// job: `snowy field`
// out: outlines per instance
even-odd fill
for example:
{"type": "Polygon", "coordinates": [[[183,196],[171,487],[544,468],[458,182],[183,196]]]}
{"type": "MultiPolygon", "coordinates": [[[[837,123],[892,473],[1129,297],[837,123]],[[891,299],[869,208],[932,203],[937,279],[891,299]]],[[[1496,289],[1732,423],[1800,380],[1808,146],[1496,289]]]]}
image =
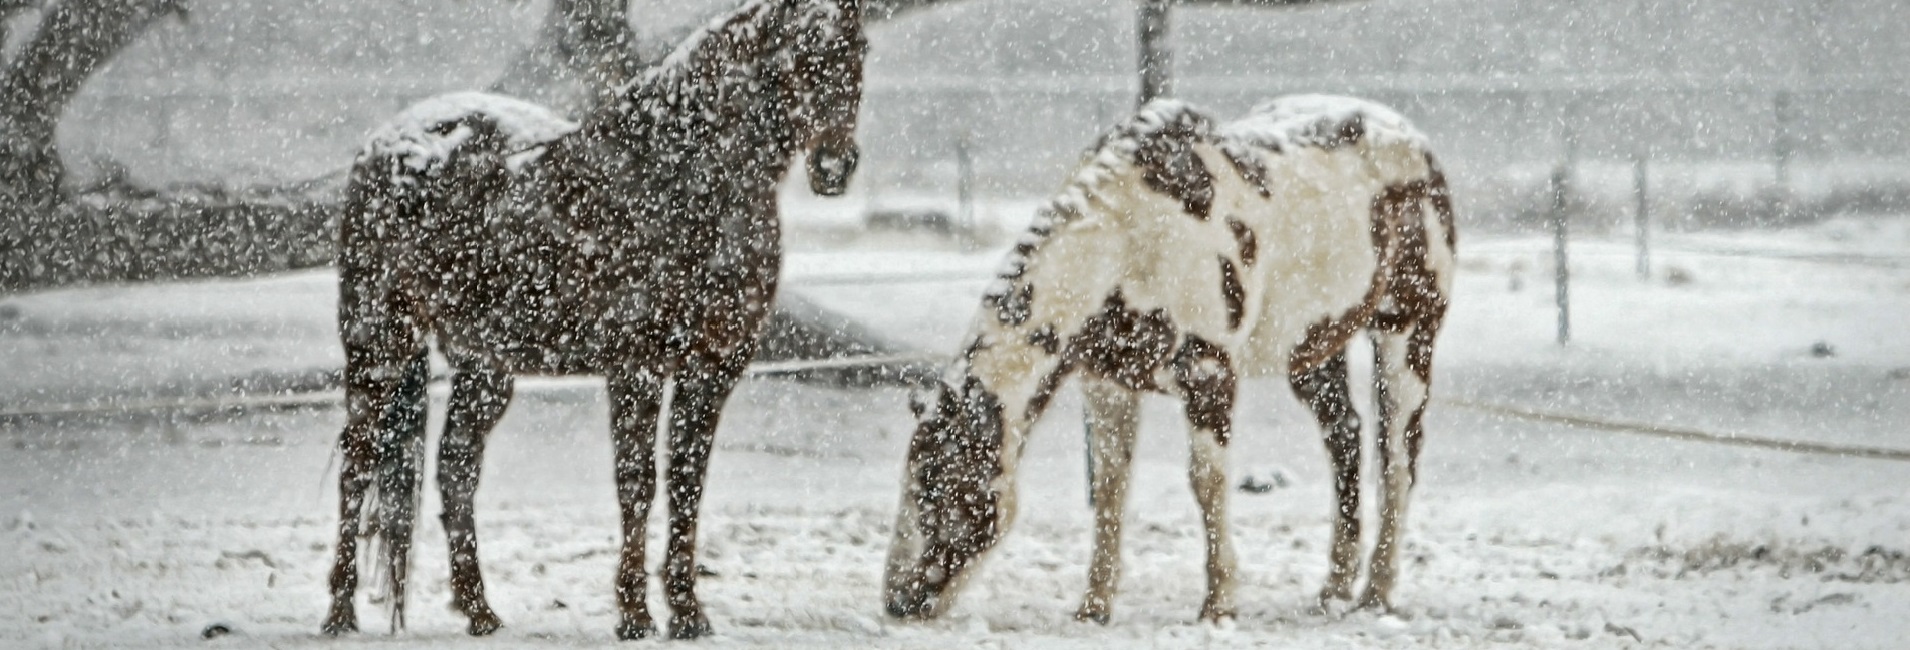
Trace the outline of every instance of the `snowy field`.
{"type": "MultiPolygon", "coordinates": [[[[717,648],[1502,647],[1902,647],[1910,622],[1910,464],[1743,448],[1524,421],[1461,405],[1485,403],[1728,434],[1910,450],[1910,219],[1861,218],[1790,231],[1661,236],[1650,281],[1637,279],[1625,240],[1574,241],[1573,343],[1555,345],[1548,239],[1461,235],[1462,276],[1438,355],[1435,396],[1394,614],[1319,615],[1308,608],[1324,577],[1330,485],[1318,431],[1281,381],[1246,384],[1231,471],[1282,485],[1267,494],[1233,493],[1231,519],[1242,561],[1239,621],[1221,629],[1193,624],[1203,589],[1197,514],[1185,477],[1185,429],[1171,401],[1148,400],[1126,545],[1127,573],[1109,627],[1071,621],[1085,581],[1089,536],[1078,398],[1065,394],[1030,444],[1021,521],[949,618],[927,625],[894,624],[881,613],[878,583],[910,420],[902,390],[842,391],[768,380],[745,382],[725,413],[704,507],[701,595],[720,634],[694,645],[717,648]]],[[[616,529],[605,405],[600,388],[574,384],[524,388],[492,440],[477,508],[490,597],[507,626],[494,639],[470,640],[448,605],[443,538],[427,501],[407,632],[387,637],[378,606],[360,603],[364,634],[336,640],[318,637],[336,508],[333,442],[343,418],[338,409],[0,419],[0,647],[582,647],[611,643],[616,529]],[[205,642],[201,630],[226,625],[233,634],[205,642]]],[[[282,388],[338,364],[330,274],[306,273],[245,281],[71,290],[0,299],[0,410],[99,400],[145,400],[282,388]]],[[[931,352],[953,352],[997,252],[963,254],[919,243],[914,251],[880,252],[869,242],[793,256],[789,287],[931,352]],[[974,274],[978,280],[879,285],[829,283],[845,274],[902,270],[974,274]]]]}

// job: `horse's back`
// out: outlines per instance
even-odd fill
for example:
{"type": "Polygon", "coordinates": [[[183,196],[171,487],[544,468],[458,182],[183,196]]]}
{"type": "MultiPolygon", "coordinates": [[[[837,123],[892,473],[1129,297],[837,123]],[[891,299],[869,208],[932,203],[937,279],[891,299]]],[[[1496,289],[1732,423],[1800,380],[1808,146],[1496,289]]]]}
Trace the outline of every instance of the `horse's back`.
{"type": "MultiPolygon", "coordinates": [[[[1248,375],[1290,374],[1294,350],[1323,335],[1342,343],[1351,321],[1369,318],[1396,270],[1381,267],[1395,227],[1381,223],[1393,218],[1381,199],[1403,187],[1425,186],[1438,172],[1425,137],[1399,114],[1381,105],[1354,98],[1307,95],[1278,98],[1235,121],[1215,125],[1192,146],[1209,189],[1195,200],[1173,195],[1174,183],[1153,182],[1145,149],[1131,156],[1132,165],[1118,168],[1136,177],[1111,185],[1129,188],[1124,199],[1132,209],[1114,212],[1122,234],[1116,259],[1125,293],[1139,304],[1160,305],[1178,317],[1182,328],[1207,340],[1228,342],[1238,353],[1239,371],[1248,375]]],[[[1167,105],[1172,112],[1192,111],[1182,106],[1167,105]]],[[[1432,215],[1430,206],[1414,214],[1432,215]]],[[[1181,188],[1199,184],[1181,180],[1181,188]]]]}
{"type": "Polygon", "coordinates": [[[526,152],[576,130],[579,126],[546,107],[507,96],[478,92],[459,92],[431,97],[410,106],[370,133],[360,151],[360,158],[373,157],[385,158],[401,165],[394,172],[426,174],[442,167],[475,135],[484,130],[496,132],[509,152],[526,152]]]}
{"type": "Polygon", "coordinates": [[[1258,314],[1246,343],[1246,371],[1258,374],[1287,374],[1314,360],[1295,353],[1296,348],[1338,349],[1351,332],[1365,328],[1395,282],[1407,275],[1429,275],[1443,289],[1450,285],[1451,241],[1450,203],[1434,204],[1433,194],[1445,200],[1444,179],[1425,136],[1403,117],[1383,105],[1357,98],[1317,95],[1281,97],[1258,106],[1250,115],[1217,128],[1221,146],[1249,152],[1265,166],[1263,183],[1233,192],[1238,217],[1254,234],[1257,267],[1245,282],[1258,314]],[[1387,266],[1388,251],[1405,246],[1405,240],[1424,240],[1428,245],[1423,255],[1395,255],[1387,266]]]}
{"type": "Polygon", "coordinates": [[[498,204],[548,144],[575,130],[577,126],[542,106],[499,95],[469,92],[436,96],[411,105],[369,134],[354,163],[340,225],[341,321],[345,324],[403,313],[419,315],[429,313],[438,326],[459,318],[455,312],[483,313],[499,302],[525,296],[507,296],[504,279],[549,276],[552,269],[520,268],[540,261],[510,248],[512,242],[536,248],[542,231],[508,227],[510,237],[498,237],[498,204]]]}

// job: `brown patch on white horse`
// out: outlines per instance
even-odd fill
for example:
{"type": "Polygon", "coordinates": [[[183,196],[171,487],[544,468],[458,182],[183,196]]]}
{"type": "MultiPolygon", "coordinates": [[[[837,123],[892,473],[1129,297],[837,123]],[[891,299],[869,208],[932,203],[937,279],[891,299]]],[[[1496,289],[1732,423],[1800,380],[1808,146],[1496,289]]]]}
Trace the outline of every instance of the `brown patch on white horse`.
{"type": "Polygon", "coordinates": [[[979,554],[976,550],[994,545],[1001,530],[996,517],[997,495],[989,486],[1002,473],[1002,409],[999,399],[972,377],[958,389],[943,384],[934,394],[934,404],[914,404],[919,424],[908,450],[906,483],[909,492],[906,498],[923,505],[915,511],[916,529],[935,531],[934,535],[920,540],[922,562],[914,566],[910,579],[913,587],[937,595],[962,575],[979,554]]]}
{"type": "Polygon", "coordinates": [[[1228,227],[1236,242],[1238,255],[1243,266],[1253,267],[1258,257],[1258,241],[1251,228],[1237,218],[1229,216],[1226,220],[1228,227]]]}
{"type": "Polygon", "coordinates": [[[1044,411],[1061,381],[1071,372],[1082,371],[1130,390],[1157,390],[1156,371],[1165,366],[1173,352],[1177,331],[1164,310],[1139,311],[1130,307],[1118,287],[1104,302],[1101,310],[1084,321],[1078,332],[1069,339],[1059,356],[1059,363],[1042,378],[1027,403],[1026,412],[1032,418],[1044,411]]]}
{"type": "Polygon", "coordinates": [[[1316,123],[1312,129],[1303,133],[1297,141],[1305,145],[1330,150],[1353,145],[1365,135],[1365,125],[1361,116],[1354,115],[1341,118],[1324,118],[1316,123]]]}
{"type": "Polygon", "coordinates": [[[1223,256],[1219,258],[1220,282],[1220,292],[1224,302],[1228,330],[1239,330],[1245,314],[1245,292],[1238,274],[1232,261],[1223,256]]]}
{"type": "Polygon", "coordinates": [[[1161,112],[1167,123],[1136,130],[1131,135],[1137,146],[1132,156],[1133,164],[1141,170],[1140,178],[1148,188],[1174,198],[1186,214],[1205,220],[1211,213],[1215,195],[1213,174],[1195,151],[1195,145],[1206,142],[1209,137],[1207,120],[1190,110],[1175,113],[1161,112]]]}
{"type": "Polygon", "coordinates": [[[1231,419],[1235,403],[1238,381],[1231,354],[1224,348],[1194,334],[1188,334],[1172,362],[1175,383],[1185,404],[1187,418],[1190,424],[1198,428],[1213,431],[1221,445],[1226,445],[1232,432],[1231,419]]]}
{"type": "Polygon", "coordinates": [[[1010,280],[1006,291],[988,294],[986,298],[993,306],[997,319],[1005,325],[1018,326],[1026,322],[1032,312],[1033,294],[1034,289],[1031,285],[1010,280]]]}
{"type": "MultiPolygon", "coordinates": [[[[1221,150],[1237,173],[1263,198],[1271,198],[1271,189],[1268,184],[1268,173],[1265,166],[1253,152],[1237,147],[1223,146],[1221,150]]],[[[1269,148],[1277,153],[1277,146],[1269,148]]]]}

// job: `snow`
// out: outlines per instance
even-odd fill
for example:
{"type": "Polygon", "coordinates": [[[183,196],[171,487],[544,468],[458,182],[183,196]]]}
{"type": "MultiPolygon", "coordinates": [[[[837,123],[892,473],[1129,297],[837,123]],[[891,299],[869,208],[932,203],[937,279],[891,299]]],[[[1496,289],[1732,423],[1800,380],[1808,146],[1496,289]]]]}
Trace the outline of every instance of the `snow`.
{"type": "Polygon", "coordinates": [[[443,125],[458,122],[472,115],[480,115],[494,121],[513,155],[507,156],[507,165],[513,172],[538,153],[526,151],[576,130],[579,126],[543,106],[506,96],[480,92],[457,92],[432,97],[410,106],[369,134],[363,150],[365,154],[397,157],[410,171],[427,172],[445,163],[453,152],[473,135],[472,129],[462,123],[443,135],[433,132],[443,125]]]}
{"type": "MultiPolygon", "coordinates": [[[[702,562],[716,573],[698,587],[719,634],[698,644],[724,648],[1665,647],[1896,647],[1909,636],[1910,494],[1897,463],[1671,441],[1510,419],[1453,405],[1467,399],[1768,437],[1910,448],[1910,348],[1901,337],[1910,316],[1910,218],[1847,219],[1788,231],[1716,232],[1656,237],[1652,278],[1635,278],[1626,236],[1573,241],[1573,343],[1555,345],[1546,238],[1461,234],[1459,286],[1438,355],[1426,444],[1394,614],[1309,612],[1325,572],[1331,484],[1312,420],[1278,381],[1245,384],[1231,475],[1284,476],[1267,494],[1232,494],[1230,515],[1241,564],[1238,622],[1220,629],[1192,624],[1203,588],[1198,516],[1187,483],[1185,430],[1171,400],[1146,401],[1125,552],[1127,570],[1109,627],[1070,620],[1084,585],[1092,515],[1085,501],[1078,399],[1068,390],[1035,433],[1024,462],[1022,520],[947,619],[921,625],[895,623],[880,612],[879,578],[910,421],[904,390],[840,391],[764,380],[743,383],[725,414],[704,507],[702,562]],[[1829,359],[1809,354],[1818,340],[1835,348],[1829,359]]],[[[478,509],[489,595],[507,625],[492,641],[469,640],[448,603],[441,529],[423,517],[408,631],[388,638],[379,609],[361,604],[365,634],[338,640],[318,637],[336,506],[333,446],[342,412],[324,409],[0,421],[0,635],[2,647],[598,647],[612,642],[616,520],[602,390],[590,384],[525,385],[493,438],[478,509]],[[216,622],[234,633],[208,643],[199,634],[216,622]]],[[[315,272],[249,280],[70,290],[5,298],[0,313],[0,409],[60,401],[226,392],[235,379],[337,367],[331,275],[315,272]]],[[[892,239],[800,251],[788,259],[788,287],[930,352],[953,352],[1008,237],[971,255],[929,244],[896,251],[892,239]],[[868,285],[827,280],[900,269],[972,274],[973,280],[868,285]]]]}
{"type": "Polygon", "coordinates": [[[1365,137],[1374,147],[1401,146],[1418,149],[1430,149],[1427,139],[1403,117],[1388,107],[1362,98],[1319,94],[1284,95],[1256,106],[1248,117],[1228,123],[1219,130],[1223,136],[1259,143],[1263,146],[1288,146],[1306,143],[1322,135],[1318,130],[1323,125],[1338,125],[1359,119],[1365,131],[1365,137]]]}

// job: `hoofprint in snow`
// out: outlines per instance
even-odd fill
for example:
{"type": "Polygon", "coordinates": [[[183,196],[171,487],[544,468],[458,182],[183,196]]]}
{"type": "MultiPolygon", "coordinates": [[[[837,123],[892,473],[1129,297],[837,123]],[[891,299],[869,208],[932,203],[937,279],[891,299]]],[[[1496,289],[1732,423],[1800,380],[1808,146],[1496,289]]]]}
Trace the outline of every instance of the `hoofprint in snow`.
{"type": "Polygon", "coordinates": [[[1354,581],[1368,574],[1358,605],[1388,609],[1432,370],[1433,347],[1452,285],[1454,218],[1444,177],[1423,137],[1394,112],[1363,100],[1315,95],[1279,98],[1226,125],[1179,101],[1153,101],[1108,134],[1057,198],[1041,209],[987,292],[968,341],[918,409],[884,587],[890,613],[931,619],[945,613],[990,550],[1008,533],[1017,509],[1017,466],[1024,439],[1066,379],[1080,376],[1089,407],[1097,532],[1089,583],[1078,618],[1108,622],[1121,571],[1120,547],[1136,408],[1142,391],[1179,397],[1192,433],[1191,479],[1202,511],[1208,588],[1199,618],[1216,622],[1234,617],[1237,559],[1225,515],[1230,478],[1225,465],[1240,378],[1286,378],[1318,418],[1341,487],[1329,577],[1320,592],[1322,602],[1354,600],[1354,581]],[[1345,348],[1362,331],[1375,338],[1378,468],[1384,485],[1370,562],[1361,561],[1359,414],[1350,402],[1345,348]]]}
{"type": "MultiPolygon", "coordinates": [[[[1131,497],[1119,615],[1106,627],[1074,623],[1094,523],[1086,499],[1079,397],[1065,390],[1031,436],[1022,466],[1020,522],[950,617],[930,624],[891,624],[882,613],[880,576],[911,419],[903,391],[842,392],[769,381],[745,382],[732,400],[711,469],[703,536],[705,606],[728,625],[705,643],[740,648],[1504,647],[1895,647],[1909,635],[1909,501],[1900,464],[1663,441],[1500,418],[1433,402],[1394,615],[1319,616],[1308,612],[1326,571],[1333,483],[1311,418],[1282,381],[1244,381],[1229,465],[1273,491],[1232,496],[1230,517],[1240,558],[1239,619],[1231,630],[1193,624],[1204,587],[1199,519],[1186,478],[1187,445],[1178,403],[1146,399],[1131,497]]],[[[1910,321],[1910,269],[1816,261],[1856,251],[1876,259],[1910,249],[1910,218],[1850,218],[1796,230],[1659,236],[1650,280],[1636,279],[1627,237],[1574,240],[1573,343],[1555,345],[1546,238],[1467,236],[1436,367],[1438,394],[1771,437],[1910,448],[1910,355],[1900,325],[1910,321]],[[1835,356],[1812,355],[1821,340],[1835,356]]],[[[237,647],[470,647],[460,616],[436,606],[414,607],[407,635],[323,639],[314,634],[333,528],[332,455],[341,414],[338,409],[0,422],[0,562],[0,647],[206,647],[199,635],[215,622],[231,627],[237,647]]],[[[85,289],[11,297],[0,303],[0,403],[10,405],[226,387],[240,379],[337,366],[334,276],[307,272],[257,280],[85,289]]],[[[618,535],[602,391],[577,387],[523,391],[493,437],[478,508],[503,643],[529,647],[602,647],[618,614],[608,590],[618,535]]],[[[928,350],[957,350],[1000,250],[977,254],[843,250],[791,255],[788,281],[894,271],[910,264],[975,273],[972,282],[810,287],[806,294],[928,350]]],[[[419,552],[414,603],[448,603],[442,554],[419,552]]],[[[444,537],[430,516],[420,537],[428,550],[444,537]]]]}

